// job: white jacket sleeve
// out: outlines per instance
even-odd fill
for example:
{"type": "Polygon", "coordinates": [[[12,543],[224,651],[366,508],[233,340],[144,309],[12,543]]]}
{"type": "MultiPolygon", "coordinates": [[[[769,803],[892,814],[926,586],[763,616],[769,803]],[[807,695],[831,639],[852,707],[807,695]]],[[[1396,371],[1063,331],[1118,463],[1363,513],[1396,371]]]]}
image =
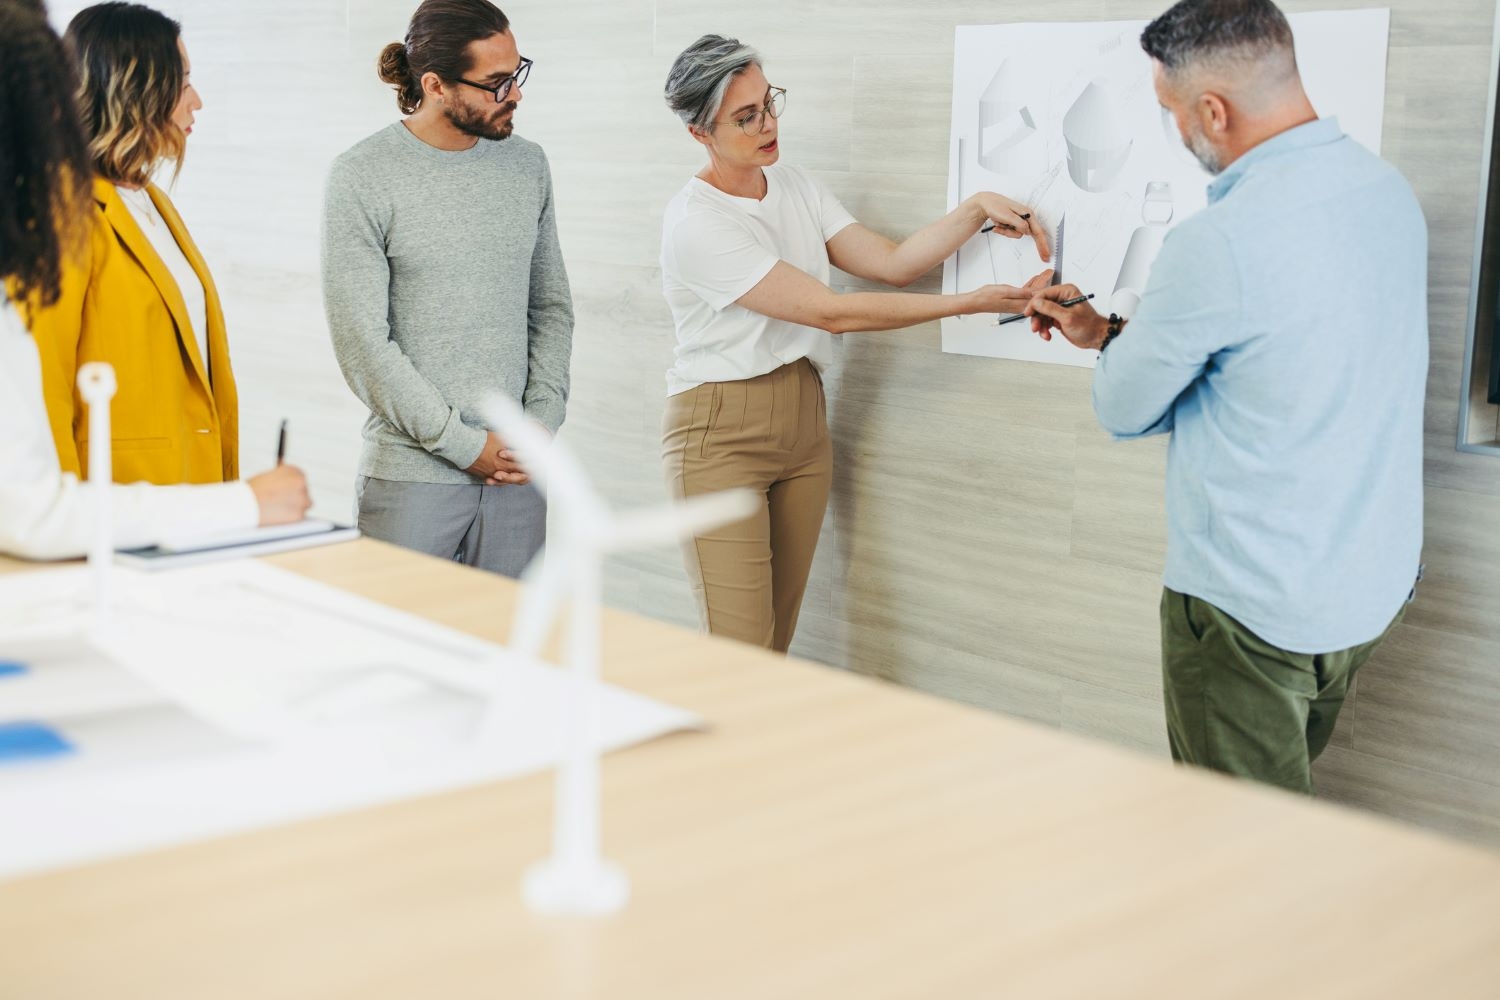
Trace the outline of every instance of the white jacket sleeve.
{"type": "MultiPolygon", "coordinates": [[[[155,544],[170,531],[176,534],[229,531],[254,527],[260,518],[257,503],[251,489],[242,482],[193,486],[113,485],[112,510],[116,548],[134,548],[155,544]]],[[[49,478],[0,484],[0,552],[29,559],[62,559],[84,554],[93,535],[92,485],[79,483],[73,475],[55,473],[49,478]]]]}
{"type": "MultiPolygon", "coordinates": [[[[93,532],[92,487],[60,472],[55,447],[47,422],[37,347],[11,306],[0,300],[0,552],[32,559],[69,558],[85,553],[93,532]]],[[[254,527],[259,521],[258,505],[248,484],[238,482],[196,486],[112,485],[112,509],[116,547],[129,548],[155,544],[169,531],[228,531],[254,527]]]]}

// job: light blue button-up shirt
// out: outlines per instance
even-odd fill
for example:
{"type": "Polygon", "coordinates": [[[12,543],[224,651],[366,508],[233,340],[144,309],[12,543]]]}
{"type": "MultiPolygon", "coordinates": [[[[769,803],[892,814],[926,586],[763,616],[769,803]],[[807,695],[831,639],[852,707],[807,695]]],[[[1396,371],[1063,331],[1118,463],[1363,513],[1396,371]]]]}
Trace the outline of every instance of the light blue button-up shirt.
{"type": "Polygon", "coordinates": [[[1343,134],[1335,120],[1322,119],[1288,130],[1242,155],[1209,185],[1208,206],[1169,233],[1133,320],[1101,356],[1092,389],[1100,424],[1121,439],[1170,432],[1166,493],[1169,534],[1165,584],[1218,606],[1270,643],[1298,653],[1334,652],[1375,638],[1386,628],[1413,586],[1421,550],[1423,409],[1427,364],[1427,231],[1414,192],[1395,169],[1343,134]]]}

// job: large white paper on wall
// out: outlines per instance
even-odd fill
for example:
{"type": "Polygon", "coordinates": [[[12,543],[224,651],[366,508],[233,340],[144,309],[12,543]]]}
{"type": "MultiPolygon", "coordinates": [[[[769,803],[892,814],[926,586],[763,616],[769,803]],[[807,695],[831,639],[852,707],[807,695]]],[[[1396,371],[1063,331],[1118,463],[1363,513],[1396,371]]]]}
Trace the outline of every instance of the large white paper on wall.
{"type": "MultiPolygon", "coordinates": [[[[1131,313],[1167,230],[1206,205],[1207,174],[1182,143],[1172,118],[1160,107],[1153,88],[1150,61],[1138,44],[1146,21],[959,26],[956,31],[948,200],[949,209],[979,190],[996,191],[1035,207],[1037,217],[1061,246],[1062,279],[1096,295],[1092,304],[1101,312],[1131,313]]],[[[1389,13],[1387,9],[1291,14],[1301,75],[1318,114],[1337,118],[1345,133],[1378,154],[1381,146],[1389,13]]],[[[1060,337],[1043,343],[1024,321],[996,327],[993,314],[943,319],[941,340],[945,352],[1093,367],[1098,352],[1077,350],[1060,337]]],[[[1045,267],[1030,238],[1016,240],[977,234],[944,264],[944,291],[962,292],[993,283],[1019,285],[1045,267]]],[[[1285,228],[1289,242],[1297,238],[1296,218],[1266,220],[1285,228]]]]}

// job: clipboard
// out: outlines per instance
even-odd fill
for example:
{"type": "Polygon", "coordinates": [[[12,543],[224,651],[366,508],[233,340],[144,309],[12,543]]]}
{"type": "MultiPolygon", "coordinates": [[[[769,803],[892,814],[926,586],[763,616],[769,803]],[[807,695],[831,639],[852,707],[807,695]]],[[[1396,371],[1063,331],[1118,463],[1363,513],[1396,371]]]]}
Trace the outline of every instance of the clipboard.
{"type": "Polygon", "coordinates": [[[168,539],[157,545],[134,549],[116,551],[115,564],[137,569],[150,570],[177,568],[230,559],[244,558],[353,540],[361,536],[356,527],[318,519],[305,519],[294,523],[239,531],[197,535],[168,539]]]}

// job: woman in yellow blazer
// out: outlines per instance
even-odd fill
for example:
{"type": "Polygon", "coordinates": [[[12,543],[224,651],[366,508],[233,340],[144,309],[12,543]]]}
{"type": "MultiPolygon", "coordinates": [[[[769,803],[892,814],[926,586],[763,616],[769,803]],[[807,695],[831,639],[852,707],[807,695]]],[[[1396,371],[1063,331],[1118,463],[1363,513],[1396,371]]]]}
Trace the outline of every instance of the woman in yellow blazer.
{"type": "Polygon", "coordinates": [[[79,365],[105,360],[115,367],[119,389],[112,406],[113,474],[116,482],[207,483],[238,479],[238,402],[219,297],[208,268],[171,201],[149,178],[167,160],[179,168],[195,111],[202,106],[190,81],[188,59],[177,22],[149,8],[129,3],[102,3],[78,13],[64,35],[74,54],[80,76],[80,109],[96,174],[87,248],[65,265],[59,301],[47,308],[34,310],[30,325],[42,355],[45,397],[62,470],[86,476],[88,424],[75,384],[79,365]]]}

